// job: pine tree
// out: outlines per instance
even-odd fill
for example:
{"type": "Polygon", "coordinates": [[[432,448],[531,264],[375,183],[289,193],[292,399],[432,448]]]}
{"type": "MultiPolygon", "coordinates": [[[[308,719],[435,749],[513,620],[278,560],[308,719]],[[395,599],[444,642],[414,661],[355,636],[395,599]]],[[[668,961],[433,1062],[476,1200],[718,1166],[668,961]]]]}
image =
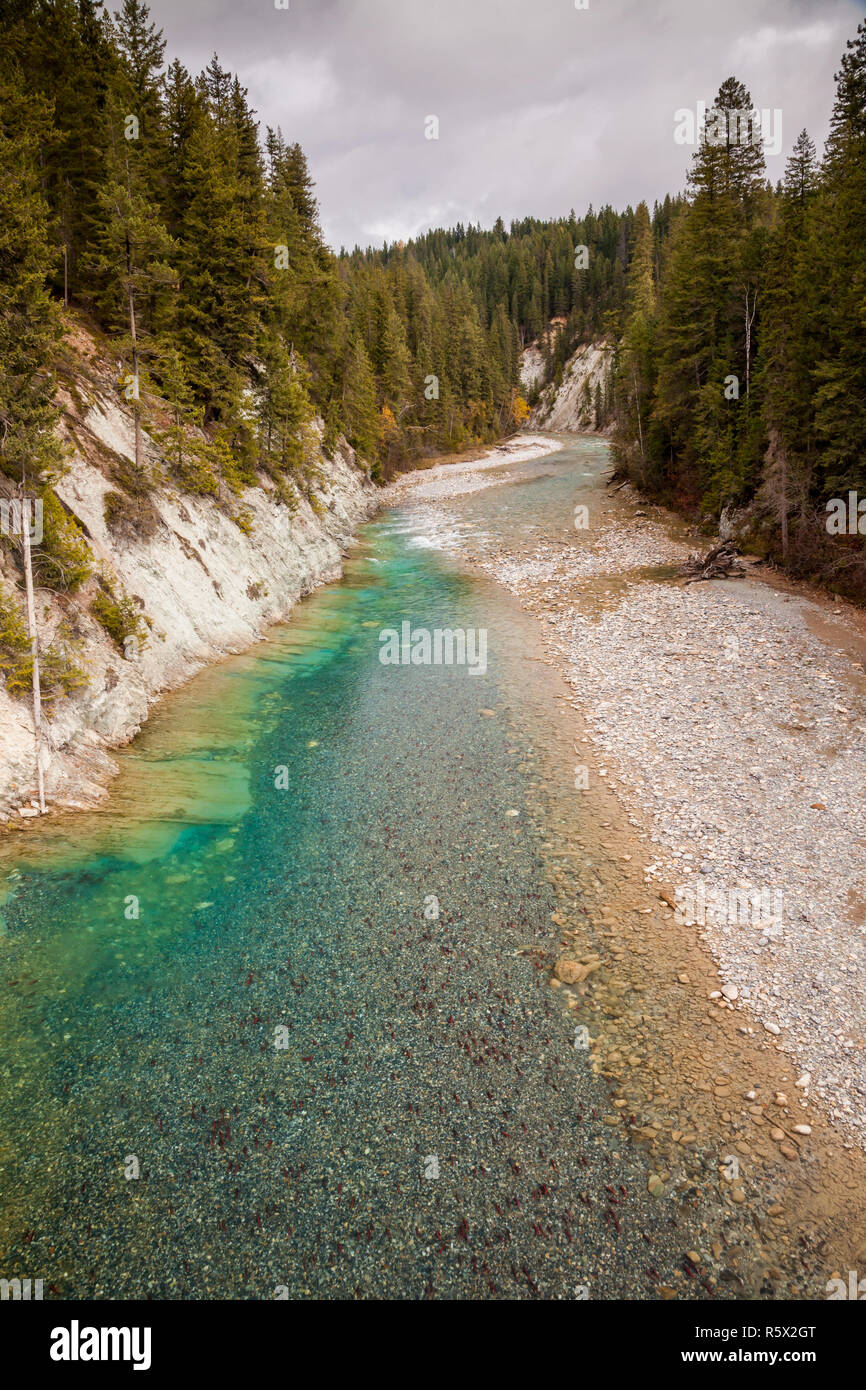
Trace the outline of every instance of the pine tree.
{"type": "Polygon", "coordinates": [[[375,477],[379,475],[379,426],[375,378],[370,361],[360,333],[356,332],[351,341],[344,373],[342,399],[342,414],[349,442],[372,467],[375,477]]]}
{"type": "Polygon", "coordinates": [[[866,22],[862,22],[843,55],[822,173],[822,189],[810,218],[808,255],[811,259],[812,283],[821,295],[812,301],[816,325],[815,416],[820,443],[822,488],[829,497],[850,488],[866,491],[866,254],[866,22]]]}
{"type": "Polygon", "coordinates": [[[815,462],[813,348],[810,341],[809,312],[811,269],[808,263],[805,233],[807,212],[818,193],[818,169],[814,145],[805,130],[800,133],[785,169],[778,226],[774,229],[767,259],[761,344],[758,366],[767,449],[760,496],[778,522],[783,560],[789,559],[789,515],[794,510],[805,516],[812,486],[815,462]]]}
{"type": "Polygon", "coordinates": [[[620,461],[631,467],[644,487],[648,481],[649,447],[648,430],[655,379],[655,339],[657,308],[657,295],[654,277],[654,237],[646,203],[640,202],[635,214],[634,245],[627,283],[629,316],[617,357],[615,388],[619,405],[617,416],[617,449],[620,461]]]}
{"type": "Polygon", "coordinates": [[[141,0],[123,0],[122,10],[114,14],[116,40],[121,60],[121,80],[118,85],[122,93],[130,99],[129,113],[136,115],[140,126],[140,137],[145,143],[153,141],[162,122],[160,84],[166,44],[161,30],[153,23],[149,23],[149,7],[141,0]]]}
{"type": "Polygon", "coordinates": [[[310,392],[322,410],[337,391],[335,370],[340,354],[343,328],[340,313],[345,296],[333,257],[324,244],[314,216],[311,221],[306,165],[300,170],[297,148],[287,148],[280,131],[267,128],[265,144],[267,168],[266,237],[275,265],[268,271],[271,324],[277,324],[286,339],[310,368],[310,392]],[[277,270],[277,248],[287,264],[277,270]]]}
{"type": "Polygon", "coordinates": [[[408,399],[411,388],[410,369],[411,361],[402,322],[389,298],[385,301],[382,316],[380,345],[382,394],[398,417],[408,399]]]}
{"type": "Polygon", "coordinates": [[[181,244],[179,266],[181,286],[178,304],[178,334],[180,347],[188,364],[196,398],[205,406],[205,420],[237,418],[246,374],[255,353],[258,330],[266,300],[266,239],[261,189],[255,187],[249,162],[245,160],[237,109],[232,103],[232,82],[215,57],[199,82],[199,104],[189,112],[192,122],[183,150],[182,211],[178,233],[181,244]]]}
{"type": "Polygon", "coordinates": [[[654,416],[660,428],[659,452],[672,451],[676,462],[676,484],[687,493],[718,509],[727,500],[741,495],[750,481],[747,475],[751,462],[740,450],[739,394],[751,370],[751,339],[755,301],[754,270],[758,254],[751,230],[764,199],[763,154],[751,126],[742,127],[743,113],[751,110],[751,98],[741,83],[729,78],[718,93],[690,174],[691,203],[674,224],[662,291],[658,335],[659,367],[654,416]]]}
{"type": "Polygon", "coordinates": [[[0,205],[4,209],[0,227],[0,468],[10,477],[35,481],[42,471],[56,466],[60,455],[53,431],[59,414],[54,402],[53,364],[60,331],[59,315],[46,286],[56,259],[56,250],[50,245],[48,208],[40,186],[39,154],[52,137],[50,104],[38,95],[26,95],[22,79],[9,73],[0,80],[0,205]]]}
{"type": "Polygon", "coordinates": [[[53,130],[40,151],[40,171],[43,190],[53,219],[52,234],[61,251],[52,276],[53,287],[70,298],[85,294],[87,275],[82,267],[91,249],[96,217],[95,192],[105,179],[103,155],[105,141],[104,114],[108,88],[117,72],[119,59],[100,0],[54,0],[50,7],[30,3],[4,34],[3,59],[17,63],[29,90],[41,93],[53,103],[53,130]]]}
{"type": "Polygon", "coordinates": [[[100,299],[111,327],[124,330],[119,345],[132,361],[125,385],[125,397],[132,402],[135,421],[135,462],[137,474],[142,472],[141,433],[142,364],[148,353],[150,336],[159,326],[159,300],[167,295],[176,280],[176,271],[169,262],[178,249],[165,227],[149,192],[150,161],[139,150],[137,139],[126,139],[123,94],[112,92],[109,99],[107,122],[109,139],[106,154],[107,180],[97,196],[102,218],[92,262],[100,278],[100,299]]]}
{"type": "Polygon", "coordinates": [[[264,335],[261,344],[261,370],[257,376],[257,412],[259,423],[259,463],[274,476],[299,467],[304,460],[303,430],[312,417],[305,373],[300,359],[287,348],[284,340],[277,332],[264,335]]]}

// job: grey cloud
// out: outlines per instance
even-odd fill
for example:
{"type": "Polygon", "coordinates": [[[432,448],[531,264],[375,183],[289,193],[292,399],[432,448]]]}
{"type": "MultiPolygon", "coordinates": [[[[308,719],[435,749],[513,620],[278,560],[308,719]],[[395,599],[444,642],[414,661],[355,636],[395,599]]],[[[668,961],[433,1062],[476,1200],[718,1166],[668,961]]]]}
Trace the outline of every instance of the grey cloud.
{"type": "Polygon", "coordinates": [[[690,152],[673,141],[674,111],[711,100],[722,80],[733,73],[747,83],[756,106],[782,109],[783,153],[768,160],[769,177],[781,177],[786,154],[804,124],[820,146],[826,135],[839,59],[863,12],[853,0],[724,0],[589,0],[589,10],[577,11],[572,0],[292,0],[288,11],[276,9],[272,0],[151,0],[152,15],[165,30],[169,52],[198,73],[214,51],[245,83],[263,124],[281,125],[286,136],[304,145],[318,189],[324,230],[334,247],[406,238],[433,225],[534,215],[545,218],[609,202],[621,207],[683,188],[690,152]],[[424,118],[435,114],[440,120],[440,140],[424,140],[424,118]]]}

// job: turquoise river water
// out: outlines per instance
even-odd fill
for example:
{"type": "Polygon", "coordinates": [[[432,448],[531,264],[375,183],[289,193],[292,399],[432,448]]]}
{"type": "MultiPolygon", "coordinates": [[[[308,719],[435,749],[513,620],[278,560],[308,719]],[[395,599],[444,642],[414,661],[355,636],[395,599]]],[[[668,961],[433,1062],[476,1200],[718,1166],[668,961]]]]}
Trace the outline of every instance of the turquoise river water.
{"type": "MultiPolygon", "coordinates": [[[[6,842],[0,868],[0,1233],[3,1275],[42,1277],[54,1298],[569,1296],[588,1283],[630,1296],[629,1259],[591,1222],[592,1188],[616,1182],[595,1107],[601,1103],[541,965],[557,941],[539,846],[546,831],[530,801],[547,711],[528,621],[495,585],[462,572],[397,510],[364,527],[339,583],[318,591],[256,649],[205,672],[162,705],[129,750],[105,810],[48,824],[6,842]],[[487,629],[487,668],[381,664],[379,632],[409,619],[414,627],[487,629]]],[[[605,445],[590,440],[521,468],[517,482],[468,496],[452,509],[473,536],[512,529],[530,542],[538,526],[569,528],[575,491],[606,463],[605,445]]]]}

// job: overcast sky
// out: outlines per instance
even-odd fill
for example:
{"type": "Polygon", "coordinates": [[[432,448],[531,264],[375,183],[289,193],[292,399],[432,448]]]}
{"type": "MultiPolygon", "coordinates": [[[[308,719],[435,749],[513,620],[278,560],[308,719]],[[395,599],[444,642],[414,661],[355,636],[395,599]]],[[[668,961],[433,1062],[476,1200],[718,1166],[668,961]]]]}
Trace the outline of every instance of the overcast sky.
{"type": "Polygon", "coordinates": [[[618,208],[682,189],[691,151],[674,140],[674,113],[712,100],[722,80],[733,74],[747,84],[755,107],[781,111],[781,153],[767,157],[769,177],[778,178],[798,132],[805,125],[820,149],[826,135],[839,59],[866,10],[866,0],[588,0],[588,9],[577,10],[575,0],[287,0],[214,0],[151,0],[151,11],[168,40],[167,57],[179,57],[195,76],[217,51],[223,66],[239,74],[262,124],[278,125],[305,149],[317,187],[325,236],[335,248],[406,239],[432,226],[561,215],[610,202],[618,208]],[[424,137],[430,115],[439,118],[439,139],[424,137]]]}

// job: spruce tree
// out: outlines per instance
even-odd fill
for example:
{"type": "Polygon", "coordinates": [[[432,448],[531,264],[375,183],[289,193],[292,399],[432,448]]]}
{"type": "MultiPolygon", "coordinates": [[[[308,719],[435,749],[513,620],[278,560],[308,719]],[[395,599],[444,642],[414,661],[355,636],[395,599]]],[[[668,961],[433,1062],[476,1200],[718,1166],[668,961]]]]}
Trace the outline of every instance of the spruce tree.
{"type": "Polygon", "coordinates": [[[751,335],[754,327],[756,254],[751,237],[753,223],[764,200],[763,153],[751,124],[742,125],[752,101],[744,86],[732,78],[723,83],[708,119],[689,179],[691,202],[674,224],[661,298],[658,340],[659,368],[654,417],[660,427],[659,448],[674,453],[676,485],[693,498],[717,509],[746,489],[748,464],[740,454],[740,402],[746,398],[746,381],[751,369],[751,335]]]}
{"type": "Polygon", "coordinates": [[[770,241],[763,294],[764,306],[758,368],[767,449],[760,495],[778,524],[783,559],[789,559],[789,519],[792,512],[805,516],[813,483],[815,456],[813,360],[809,311],[811,271],[808,262],[805,221],[818,189],[818,168],[814,145],[805,130],[800,133],[786,166],[780,203],[780,216],[770,241]]]}
{"type": "Polygon", "coordinates": [[[370,361],[360,333],[356,331],[350,344],[344,373],[342,397],[342,414],[349,442],[372,467],[374,476],[379,476],[380,471],[378,455],[379,441],[379,425],[375,378],[370,361]]]}
{"type": "Polygon", "coordinates": [[[0,204],[4,211],[0,224],[0,468],[10,477],[35,483],[41,472],[55,468],[60,454],[53,431],[59,415],[54,402],[55,386],[53,368],[60,331],[59,315],[46,286],[58,254],[49,240],[49,210],[40,185],[39,154],[52,137],[50,103],[37,94],[27,93],[21,76],[8,72],[0,81],[0,204]]]}
{"type": "Polygon", "coordinates": [[[815,417],[820,444],[821,490],[830,497],[854,488],[866,493],[866,238],[866,22],[862,22],[843,55],[822,173],[822,188],[810,219],[808,252],[814,288],[813,307],[816,326],[815,417]]]}

